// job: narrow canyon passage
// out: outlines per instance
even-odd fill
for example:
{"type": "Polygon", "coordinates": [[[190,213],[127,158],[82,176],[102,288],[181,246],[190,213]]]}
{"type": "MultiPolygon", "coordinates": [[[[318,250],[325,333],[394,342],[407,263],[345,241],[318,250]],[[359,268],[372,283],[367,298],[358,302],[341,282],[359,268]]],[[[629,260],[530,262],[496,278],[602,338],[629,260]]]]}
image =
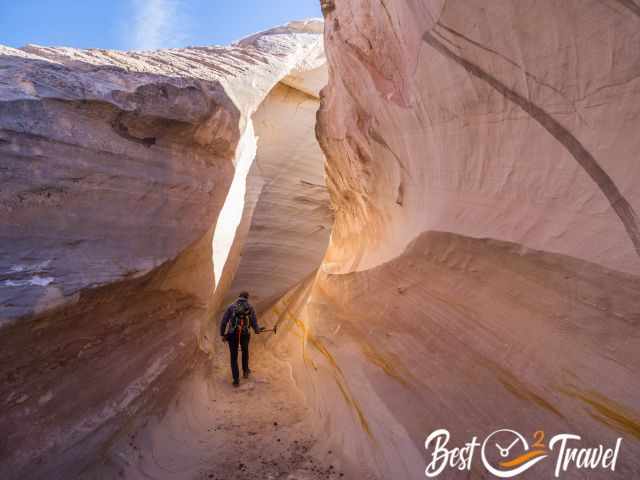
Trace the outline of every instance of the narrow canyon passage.
{"type": "MultiPolygon", "coordinates": [[[[294,21],[227,45],[134,52],[32,46],[0,49],[0,423],[0,476],[9,479],[340,479],[420,480],[434,457],[424,439],[445,428],[452,449],[508,428],[532,443],[544,432],[543,459],[517,478],[554,478],[557,453],[548,439],[569,432],[576,448],[621,445],[615,468],[568,465],[562,480],[640,478],[640,259],[638,241],[640,202],[640,15],[634,1],[321,0],[324,20],[294,21]],[[220,315],[242,290],[248,290],[264,327],[278,326],[278,334],[253,335],[253,378],[231,388],[227,347],[219,338],[220,315]]],[[[440,479],[492,478],[490,463],[505,477],[530,448],[526,440],[518,458],[504,461],[500,448],[465,465],[443,465],[440,479]]]]}
{"type": "Polygon", "coordinates": [[[261,338],[254,335],[251,342],[253,373],[249,379],[243,379],[240,388],[235,389],[230,384],[227,346],[222,344],[208,360],[205,368],[187,377],[162,417],[127,432],[128,441],[117,447],[113,460],[90,474],[100,478],[154,478],[170,480],[187,479],[212,479],[221,480],[233,478],[252,480],[264,479],[335,480],[344,477],[338,453],[324,449],[311,432],[310,414],[301,391],[294,385],[289,365],[272,354],[266,338],[269,334],[262,334],[261,338]]]}
{"type": "Polygon", "coordinates": [[[265,353],[261,337],[253,340],[256,377],[238,391],[231,391],[227,348],[217,337],[220,310],[227,305],[234,278],[241,289],[251,289],[258,306],[267,305],[317,267],[326,248],[332,219],[323,174],[323,156],[315,137],[315,115],[319,105],[319,90],[328,81],[322,38],[322,21],[295,22],[245,39],[233,46],[139,53],[126,57],[98,51],[61,51],[37,47],[0,50],[6,79],[22,78],[23,92],[5,88],[0,123],[4,180],[13,187],[1,195],[4,233],[14,239],[2,250],[0,366],[0,398],[7,409],[0,419],[0,429],[10,434],[0,445],[0,477],[5,478],[208,478],[212,472],[220,478],[279,478],[298,470],[304,478],[340,477],[337,467],[316,443],[301,392],[292,383],[290,367],[265,353]],[[27,120],[36,108],[55,120],[49,123],[27,120]],[[32,236],[50,238],[45,248],[33,248],[32,236]],[[58,86],[49,90],[41,78],[48,78],[58,86]],[[34,102],[32,86],[43,98],[34,102]],[[60,125],[74,125],[70,132],[60,125]]]}

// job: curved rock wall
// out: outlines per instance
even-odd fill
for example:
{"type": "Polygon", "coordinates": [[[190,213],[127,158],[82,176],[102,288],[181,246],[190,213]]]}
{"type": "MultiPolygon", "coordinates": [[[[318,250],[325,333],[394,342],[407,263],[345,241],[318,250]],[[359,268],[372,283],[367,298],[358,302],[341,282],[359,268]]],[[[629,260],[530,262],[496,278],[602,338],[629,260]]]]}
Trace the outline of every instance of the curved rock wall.
{"type": "Polygon", "coordinates": [[[1,318],[6,320],[46,308],[50,299],[68,300],[85,287],[101,285],[149,271],[175,256],[207,232],[216,221],[232,177],[237,145],[247,120],[276,83],[291,73],[317,68],[323,44],[316,23],[298,23],[258,35],[233,47],[202,47],[152,52],[116,52],[97,50],[56,49],[30,46],[20,50],[2,47],[2,84],[0,88],[3,168],[2,217],[6,242],[0,261],[3,278],[1,318]]]}
{"type": "Polygon", "coordinates": [[[636,123],[638,104],[637,12],[625,2],[602,2],[585,7],[580,1],[520,3],[509,2],[415,1],[406,3],[372,2],[327,2],[327,45],[332,75],[330,87],[326,91],[319,125],[321,141],[328,155],[330,184],[340,227],[335,230],[333,256],[344,250],[344,261],[338,261],[340,269],[366,268],[396,256],[423,230],[439,230],[516,242],[534,248],[574,256],[619,270],[637,274],[640,270],[637,208],[640,192],[635,182],[638,175],[636,123]],[[374,234],[356,234],[375,225],[374,234]],[[362,258],[353,266],[346,258],[362,258]]]}
{"type": "MultiPolygon", "coordinates": [[[[294,374],[315,409],[317,428],[358,466],[375,471],[383,478],[424,478],[426,435],[439,428],[448,428],[456,446],[506,426],[530,435],[541,428],[549,435],[569,431],[582,436],[581,446],[613,445],[622,436],[624,448],[615,472],[593,472],[611,478],[629,478],[640,472],[640,391],[635,377],[640,363],[638,335],[640,263],[637,226],[640,198],[638,153],[640,53],[637,48],[640,20],[634,2],[507,2],[358,0],[346,2],[322,1],[330,84],[323,90],[317,132],[327,159],[327,182],[336,218],[328,251],[317,275],[292,288],[265,317],[290,332],[277,349],[292,362],[294,374]]],[[[539,463],[524,478],[552,477],[554,463],[539,463]]],[[[584,471],[569,469],[565,478],[583,478],[584,471]]],[[[481,477],[487,473],[476,465],[470,475],[481,477]]],[[[458,478],[452,469],[443,477],[458,478]]]]}
{"type": "MultiPolygon", "coordinates": [[[[294,84],[309,71],[312,79],[320,79],[323,65],[322,21],[295,22],[248,38],[230,47],[198,47],[150,52],[122,52],[29,46],[22,49],[0,48],[0,222],[3,236],[0,240],[0,402],[5,412],[1,415],[0,474],[2,478],[73,478],[116,456],[131,426],[143,424],[147,415],[164,409],[186,374],[203,366],[203,351],[212,348],[206,337],[199,337],[216,307],[214,265],[216,244],[212,244],[217,220],[244,151],[240,139],[250,131],[250,119],[260,104],[282,79],[294,84]]],[[[308,108],[302,124],[309,129],[316,111],[308,108]]]]}
{"type": "MultiPolygon", "coordinates": [[[[633,1],[611,1],[323,0],[329,85],[319,94],[325,78],[320,22],[297,22],[252,36],[229,48],[207,47],[144,53],[32,48],[1,50],[0,88],[1,216],[4,236],[0,251],[1,359],[0,430],[9,433],[0,445],[0,473],[7,478],[56,478],[118,469],[128,429],[175,402],[167,423],[183,416],[174,394],[185,378],[206,379],[203,353],[216,349],[209,336],[218,318],[206,319],[239,289],[251,289],[264,313],[260,323],[279,326],[282,333],[268,342],[291,369],[314,412],[314,434],[346,457],[350,472],[363,478],[424,478],[426,434],[447,427],[457,445],[505,426],[529,434],[541,429],[551,435],[564,431],[581,435],[585,446],[610,445],[620,436],[624,446],[615,472],[606,478],[632,478],[640,469],[639,350],[640,289],[638,164],[640,107],[639,9],[633,1]],[[320,97],[316,137],[326,157],[326,190],[322,185],[322,153],[310,136],[320,97]],[[228,193],[233,176],[240,188],[228,193]]],[[[554,475],[550,461],[529,472],[530,478],[554,475]]],[[[571,470],[563,478],[583,478],[583,471],[571,470]]],[[[165,425],[158,421],[152,435],[161,436],[165,425]]],[[[486,473],[475,466],[469,475],[481,478],[486,473]]],[[[192,405],[200,416],[210,405],[192,405]]],[[[190,445],[187,437],[170,444],[190,445]]]]}
{"type": "Polygon", "coordinates": [[[271,92],[253,116],[258,145],[257,155],[247,182],[247,187],[255,205],[251,212],[251,224],[242,247],[241,259],[229,293],[232,298],[242,290],[250,290],[253,303],[259,308],[276,300],[291,287],[314,271],[321,262],[327,246],[332,223],[332,213],[324,180],[324,157],[315,139],[315,118],[319,103],[318,98],[279,83],[271,92]]]}

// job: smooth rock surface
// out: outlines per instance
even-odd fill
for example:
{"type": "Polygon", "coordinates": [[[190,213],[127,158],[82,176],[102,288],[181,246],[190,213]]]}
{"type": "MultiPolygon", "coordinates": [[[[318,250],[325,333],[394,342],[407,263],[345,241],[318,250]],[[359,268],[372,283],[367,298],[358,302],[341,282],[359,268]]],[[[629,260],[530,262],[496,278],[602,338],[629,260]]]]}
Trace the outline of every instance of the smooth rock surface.
{"type": "MultiPolygon", "coordinates": [[[[261,310],[260,324],[279,327],[278,335],[252,344],[273,349],[277,362],[304,394],[308,409],[301,409],[293,390],[267,387],[297,419],[319,448],[339,452],[341,466],[354,478],[420,479],[426,473],[425,437],[435,429],[447,427],[456,446],[501,428],[512,428],[531,438],[536,430],[581,434],[583,446],[612,445],[619,436],[624,442],[615,472],[569,469],[561,478],[633,479],[640,471],[639,303],[640,115],[640,9],[635,1],[612,1],[322,0],[327,67],[323,58],[320,22],[297,22],[246,38],[234,46],[133,53],[47,49],[4,50],[0,81],[2,175],[3,241],[1,253],[3,318],[12,321],[1,333],[1,430],[10,432],[0,449],[3,478],[73,478],[87,472],[108,479],[121,470],[131,478],[211,475],[209,465],[231,475],[227,449],[216,461],[207,451],[225,439],[203,430],[220,412],[210,412],[211,361],[220,384],[226,346],[217,339],[218,311],[240,290],[252,290],[261,310]],[[91,189],[68,186],[85,170],[96,173],[91,189]],[[133,427],[143,441],[140,459],[127,447],[133,427]],[[146,456],[158,451],[168,464],[146,456]],[[15,321],[22,314],[37,311],[41,314],[15,321]],[[324,152],[326,188],[321,183],[324,152]],[[60,311],[46,308],[67,301],[60,311]],[[181,472],[161,472],[167,464],[181,472]]],[[[552,478],[553,461],[532,467],[522,478],[552,478]]],[[[488,474],[477,462],[464,478],[484,478],[488,474]]],[[[221,408],[238,413],[225,391],[221,408]]],[[[259,388],[254,382],[237,393],[250,396],[259,388]]],[[[461,478],[450,469],[440,478],[461,478]]]]}
{"type": "Polygon", "coordinates": [[[233,175],[236,147],[248,119],[272,88],[283,78],[322,67],[321,22],[298,22],[257,35],[231,47],[201,47],[149,52],[125,52],[28,46],[20,50],[0,46],[0,147],[3,189],[0,195],[0,220],[3,226],[0,254],[0,320],[9,320],[72,300],[78,291],[143,274],[173,258],[208,232],[217,219],[233,175]]]}
{"type": "Polygon", "coordinates": [[[227,296],[232,299],[242,290],[250,290],[252,302],[259,307],[272,303],[290,288],[313,272],[322,261],[328,242],[333,220],[333,214],[324,180],[324,157],[315,139],[315,117],[320,100],[280,83],[274,88],[253,116],[258,145],[257,155],[247,180],[247,202],[255,205],[247,213],[250,224],[242,248],[241,258],[227,296]]]}
{"type": "MultiPolygon", "coordinates": [[[[636,2],[411,0],[349,1],[322,1],[330,84],[322,91],[317,133],[327,159],[327,183],[336,218],[328,251],[318,273],[291,289],[264,317],[289,335],[282,346],[316,413],[316,429],[351,461],[383,478],[421,479],[429,457],[423,442],[431,432],[442,427],[451,431],[451,448],[501,428],[512,428],[531,438],[535,430],[544,430],[547,438],[568,431],[582,436],[581,446],[613,445],[619,436],[624,446],[615,471],[568,468],[562,478],[633,478],[640,472],[640,387],[636,379],[640,358],[638,286],[640,279],[640,252],[638,239],[640,122],[640,12],[636,2]]],[[[485,478],[488,473],[477,460],[469,473],[449,469],[438,478],[485,478]]],[[[522,478],[552,478],[555,460],[546,460],[525,473],[522,478]]]]}
{"type": "Polygon", "coordinates": [[[638,227],[640,138],[633,133],[638,129],[640,56],[637,49],[639,16],[629,2],[598,2],[585,6],[583,2],[483,2],[417,0],[409,2],[379,1],[336,2],[327,19],[326,38],[332,76],[329,88],[325,92],[319,125],[321,142],[328,156],[329,180],[337,216],[332,253],[338,270],[365,269],[397,256],[423,230],[439,230],[515,242],[529,247],[573,256],[628,273],[640,274],[640,239],[638,227]]]}

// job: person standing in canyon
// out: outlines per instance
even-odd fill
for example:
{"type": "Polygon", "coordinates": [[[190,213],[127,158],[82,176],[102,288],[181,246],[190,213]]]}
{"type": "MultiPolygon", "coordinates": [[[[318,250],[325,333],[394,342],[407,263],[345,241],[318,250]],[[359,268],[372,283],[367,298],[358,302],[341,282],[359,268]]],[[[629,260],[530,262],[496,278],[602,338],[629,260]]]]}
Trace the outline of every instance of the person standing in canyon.
{"type": "Polygon", "coordinates": [[[223,341],[228,343],[230,351],[230,361],[233,380],[233,384],[235,387],[239,386],[238,347],[242,349],[242,361],[243,377],[248,378],[251,371],[249,367],[249,353],[250,327],[257,333],[261,333],[264,329],[259,327],[256,314],[254,309],[249,302],[249,293],[245,291],[240,293],[238,299],[228,307],[223,316],[220,326],[220,332],[223,341]]]}

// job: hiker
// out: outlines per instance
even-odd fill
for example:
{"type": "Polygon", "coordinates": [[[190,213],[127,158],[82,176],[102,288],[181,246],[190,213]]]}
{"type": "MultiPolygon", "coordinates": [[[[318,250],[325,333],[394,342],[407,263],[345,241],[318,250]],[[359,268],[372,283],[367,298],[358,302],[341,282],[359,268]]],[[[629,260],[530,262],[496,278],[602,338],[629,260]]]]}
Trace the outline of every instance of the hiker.
{"type": "Polygon", "coordinates": [[[261,332],[265,329],[258,326],[257,319],[255,311],[248,301],[249,297],[249,293],[245,291],[240,293],[239,298],[227,308],[220,324],[220,332],[223,342],[228,342],[230,351],[230,359],[233,378],[233,384],[235,387],[239,386],[238,349],[240,345],[242,352],[242,359],[243,377],[247,379],[251,371],[249,368],[249,355],[250,327],[257,333],[261,332]]]}

